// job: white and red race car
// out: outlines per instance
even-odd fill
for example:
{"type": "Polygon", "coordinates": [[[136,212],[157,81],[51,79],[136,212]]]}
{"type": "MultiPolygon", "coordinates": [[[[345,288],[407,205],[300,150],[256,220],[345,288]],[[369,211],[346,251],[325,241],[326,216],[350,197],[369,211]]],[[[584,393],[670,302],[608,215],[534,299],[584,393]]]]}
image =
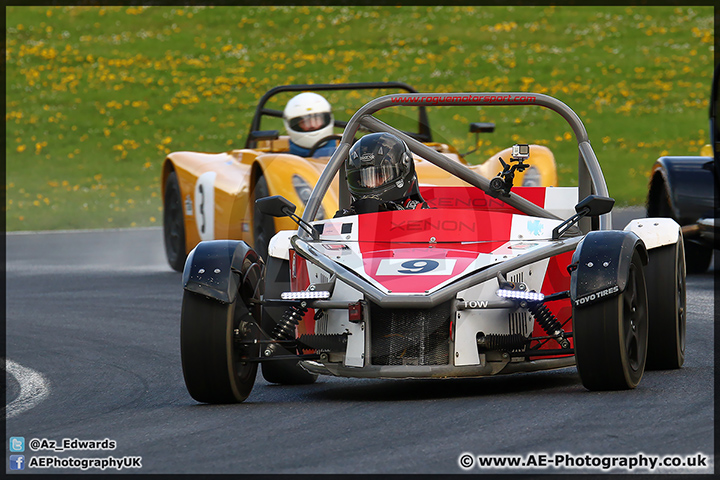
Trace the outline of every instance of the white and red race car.
{"type": "MultiPolygon", "coordinates": [[[[680,226],[669,218],[645,218],[631,221],[624,230],[610,230],[612,200],[582,121],[567,105],[547,95],[522,93],[414,94],[381,96],[362,107],[348,123],[338,147],[317,182],[301,218],[294,216],[294,205],[280,196],[258,200],[258,206],[266,215],[295,217],[299,229],[279,232],[270,241],[267,265],[245,242],[229,240],[203,241],[189,254],[183,273],[184,294],[181,325],[181,352],[186,387],[196,401],[211,403],[241,402],[249,396],[260,362],[266,381],[283,384],[313,383],[319,374],[377,378],[420,378],[473,377],[577,366],[582,383],[589,390],[629,389],[637,386],[646,368],[680,368],[685,358],[685,266],[680,226]],[[489,180],[372,116],[380,109],[401,106],[477,106],[534,105],[552,109],[566,119],[577,137],[579,156],[579,187],[512,187],[512,171],[533,164],[524,145],[516,145],[513,157],[498,177],[489,180]],[[314,221],[323,198],[337,174],[344,178],[344,161],[359,129],[392,133],[406,142],[413,153],[463,180],[468,186],[421,186],[421,194],[432,208],[370,213],[314,221]]],[[[350,197],[341,180],[340,209],[348,207],[350,197]]]]}

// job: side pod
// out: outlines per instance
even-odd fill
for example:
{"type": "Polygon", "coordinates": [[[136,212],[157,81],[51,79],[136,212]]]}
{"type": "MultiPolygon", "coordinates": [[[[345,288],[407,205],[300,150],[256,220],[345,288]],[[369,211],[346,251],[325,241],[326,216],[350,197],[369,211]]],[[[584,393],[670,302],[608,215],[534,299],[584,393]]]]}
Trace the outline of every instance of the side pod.
{"type": "Polygon", "coordinates": [[[638,250],[643,266],[648,264],[648,255],[644,242],[632,231],[592,231],[578,244],[572,259],[572,265],[576,267],[571,274],[570,294],[572,303],[575,307],[583,307],[605,298],[615,296],[624,291],[627,284],[629,268],[634,251],[638,250]]]}
{"type": "Polygon", "coordinates": [[[183,270],[183,286],[185,290],[204,295],[225,303],[232,303],[236,298],[241,279],[240,274],[243,269],[243,265],[248,262],[255,263],[260,259],[252,249],[245,241],[225,240],[201,241],[189,254],[183,270]]]}

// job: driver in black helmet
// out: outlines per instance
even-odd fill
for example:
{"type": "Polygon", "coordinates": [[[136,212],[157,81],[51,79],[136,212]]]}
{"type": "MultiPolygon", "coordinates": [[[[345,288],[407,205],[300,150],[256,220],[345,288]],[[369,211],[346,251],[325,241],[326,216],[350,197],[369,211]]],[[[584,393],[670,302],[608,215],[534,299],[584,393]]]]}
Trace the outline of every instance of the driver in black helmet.
{"type": "Polygon", "coordinates": [[[350,208],[339,210],[334,217],[384,211],[430,208],[420,195],[412,154],[407,145],[397,137],[388,133],[374,133],[364,136],[351,147],[345,164],[347,184],[352,200],[350,208]]]}

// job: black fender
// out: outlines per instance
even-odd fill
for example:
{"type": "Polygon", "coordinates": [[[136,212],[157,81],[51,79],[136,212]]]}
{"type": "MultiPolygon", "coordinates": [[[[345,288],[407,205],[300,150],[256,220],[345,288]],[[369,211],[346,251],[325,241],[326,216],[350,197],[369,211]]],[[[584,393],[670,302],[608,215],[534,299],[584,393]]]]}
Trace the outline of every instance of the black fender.
{"type": "Polygon", "coordinates": [[[694,224],[699,218],[714,217],[714,162],[712,158],[699,156],[695,157],[674,156],[659,158],[654,164],[651,172],[647,203],[648,217],[668,216],[668,212],[680,225],[694,224]],[[667,194],[671,212],[664,211],[665,194],[667,194]]]}
{"type": "MultiPolygon", "coordinates": [[[[248,266],[261,260],[256,252],[245,241],[227,240],[201,241],[188,255],[183,272],[183,286],[186,290],[213,298],[223,303],[233,303],[237,296],[242,272],[248,271],[248,266]]],[[[259,272],[250,271],[249,274],[255,275],[259,272]]]]}
{"type": "Polygon", "coordinates": [[[581,307],[591,304],[596,301],[618,295],[625,290],[627,284],[629,268],[633,254],[637,250],[640,255],[643,266],[648,264],[648,253],[643,241],[633,232],[629,231],[603,230],[604,231],[590,231],[578,245],[573,255],[570,290],[571,301],[574,307],[581,307]]]}

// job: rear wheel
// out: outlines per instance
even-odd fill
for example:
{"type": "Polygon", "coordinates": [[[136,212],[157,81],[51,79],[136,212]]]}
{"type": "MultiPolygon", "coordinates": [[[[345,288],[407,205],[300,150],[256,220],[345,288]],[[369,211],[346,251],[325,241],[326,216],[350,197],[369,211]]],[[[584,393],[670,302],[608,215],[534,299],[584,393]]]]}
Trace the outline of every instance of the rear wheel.
{"type": "Polygon", "coordinates": [[[275,225],[273,217],[260,212],[254,202],[259,199],[264,198],[269,196],[269,190],[264,176],[260,175],[255,183],[253,203],[254,207],[253,224],[254,250],[264,259],[268,259],[268,251],[269,241],[275,233],[275,225]]]}
{"type": "Polygon", "coordinates": [[[163,219],[164,239],[167,260],[172,269],[182,272],[187,255],[186,251],[184,217],[182,205],[182,200],[176,173],[173,171],[168,176],[165,187],[163,219]]]}
{"type": "Polygon", "coordinates": [[[654,300],[648,304],[649,320],[651,324],[649,330],[647,358],[646,369],[677,369],[683,365],[685,352],[686,314],[686,296],[685,263],[682,236],[676,244],[661,247],[649,251],[649,262],[646,270],[647,276],[648,297],[654,300]]]}
{"type": "Polygon", "coordinates": [[[183,373],[188,392],[197,401],[207,403],[235,403],[244,401],[250,393],[255,381],[258,363],[245,361],[246,358],[259,356],[259,345],[243,345],[238,342],[248,338],[253,330],[251,325],[260,314],[259,308],[248,309],[250,298],[259,298],[262,286],[261,278],[263,268],[255,252],[251,251],[248,255],[249,261],[244,262],[243,270],[240,274],[240,284],[239,291],[234,301],[228,304],[188,291],[184,292],[181,317],[181,353],[183,373]]]}
{"type": "Polygon", "coordinates": [[[590,390],[616,390],[635,388],[642,377],[645,368],[648,337],[648,314],[646,286],[642,263],[639,254],[635,251],[629,268],[627,285],[619,295],[579,308],[573,306],[573,328],[577,366],[583,385],[590,390]]]}

